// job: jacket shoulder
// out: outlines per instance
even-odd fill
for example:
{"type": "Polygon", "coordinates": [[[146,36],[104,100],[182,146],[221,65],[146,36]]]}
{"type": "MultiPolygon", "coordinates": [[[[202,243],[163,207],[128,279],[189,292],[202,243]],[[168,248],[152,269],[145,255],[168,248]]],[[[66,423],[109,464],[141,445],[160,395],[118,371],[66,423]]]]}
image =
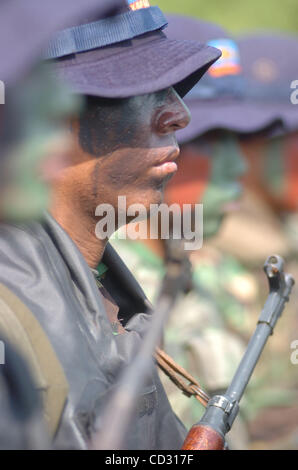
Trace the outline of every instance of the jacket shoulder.
{"type": "Polygon", "coordinates": [[[37,390],[40,392],[43,404],[44,413],[44,417],[49,429],[51,435],[54,435],[59,423],[66,401],[68,393],[68,384],[62,367],[47,336],[38,321],[33,314],[18,297],[5,286],[0,283],[0,336],[1,332],[19,352],[27,362],[33,377],[37,390]]]}

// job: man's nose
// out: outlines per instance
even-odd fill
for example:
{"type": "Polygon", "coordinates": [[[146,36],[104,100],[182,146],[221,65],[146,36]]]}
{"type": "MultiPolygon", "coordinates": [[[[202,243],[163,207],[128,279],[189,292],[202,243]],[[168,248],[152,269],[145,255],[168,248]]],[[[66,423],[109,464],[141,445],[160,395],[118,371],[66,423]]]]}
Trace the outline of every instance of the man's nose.
{"type": "Polygon", "coordinates": [[[168,134],[184,128],[189,124],[191,117],[190,112],[187,106],[174,89],[171,89],[167,97],[165,105],[163,111],[159,114],[157,122],[157,130],[159,134],[168,134]]]}

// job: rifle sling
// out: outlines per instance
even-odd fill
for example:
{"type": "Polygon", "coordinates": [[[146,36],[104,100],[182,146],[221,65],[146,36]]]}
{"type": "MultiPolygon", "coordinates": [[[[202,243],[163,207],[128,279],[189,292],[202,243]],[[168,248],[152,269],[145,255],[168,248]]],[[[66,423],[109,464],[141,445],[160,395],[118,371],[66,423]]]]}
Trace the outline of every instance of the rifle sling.
{"type": "Polygon", "coordinates": [[[209,400],[209,396],[203,391],[200,385],[193,376],[190,375],[185,369],[180,366],[168,355],[164,351],[159,348],[156,348],[155,353],[155,359],[159,367],[170,379],[185,395],[189,397],[194,396],[205,408],[209,400]]]}

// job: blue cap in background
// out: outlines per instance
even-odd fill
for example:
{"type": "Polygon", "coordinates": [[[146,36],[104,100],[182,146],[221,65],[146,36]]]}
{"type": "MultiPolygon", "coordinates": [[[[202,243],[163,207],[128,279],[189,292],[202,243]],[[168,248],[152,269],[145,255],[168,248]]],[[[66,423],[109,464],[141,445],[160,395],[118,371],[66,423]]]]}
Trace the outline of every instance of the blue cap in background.
{"type": "Polygon", "coordinates": [[[291,102],[291,96],[294,90],[291,88],[292,82],[298,80],[298,36],[291,36],[283,34],[271,33],[256,33],[241,37],[238,40],[240,50],[243,61],[243,72],[247,82],[246,91],[247,99],[270,111],[274,119],[279,120],[282,124],[284,132],[291,132],[298,129],[298,106],[291,102]]]}
{"type": "Polygon", "coordinates": [[[223,129],[240,133],[251,133],[265,129],[275,122],[276,117],[271,110],[247,96],[246,87],[246,79],[243,65],[244,59],[236,41],[222,28],[212,23],[178,15],[166,15],[169,23],[167,32],[170,38],[202,41],[222,51],[222,56],[208,71],[202,79],[184,99],[191,112],[192,118],[190,124],[184,129],[177,133],[178,142],[182,143],[192,140],[209,131],[217,129],[223,129]]]}

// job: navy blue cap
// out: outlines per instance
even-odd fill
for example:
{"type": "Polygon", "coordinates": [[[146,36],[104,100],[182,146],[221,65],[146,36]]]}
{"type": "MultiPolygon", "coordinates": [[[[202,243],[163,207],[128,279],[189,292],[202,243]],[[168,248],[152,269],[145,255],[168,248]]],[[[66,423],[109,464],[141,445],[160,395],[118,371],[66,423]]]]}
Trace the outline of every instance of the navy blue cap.
{"type": "Polygon", "coordinates": [[[294,81],[298,79],[298,36],[292,36],[283,34],[271,33],[255,34],[240,37],[238,41],[243,61],[243,71],[247,85],[246,92],[249,100],[254,102],[271,112],[273,118],[280,121],[283,126],[284,132],[291,132],[298,129],[298,105],[293,103],[291,99],[294,90],[291,86],[294,81]]]}
{"type": "Polygon", "coordinates": [[[167,21],[160,9],[156,6],[151,7],[148,0],[128,0],[129,4],[121,14],[94,22],[81,24],[58,33],[51,41],[44,56],[49,59],[56,59],[57,69],[60,76],[69,81],[73,88],[78,93],[110,98],[124,98],[158,91],[173,85],[182,97],[190,90],[206,71],[221,55],[220,50],[195,41],[178,41],[174,39],[168,39],[164,30],[167,25],[167,21]]]}
{"type": "Polygon", "coordinates": [[[13,82],[29,70],[32,64],[41,52],[46,43],[50,38],[52,33],[64,27],[73,25],[80,17],[81,21],[87,15],[94,15],[94,17],[101,17],[105,15],[113,13],[125,5],[125,0],[2,0],[0,7],[0,80],[7,82],[13,82]]]}
{"type": "Polygon", "coordinates": [[[201,41],[218,48],[222,51],[222,56],[208,71],[202,79],[184,99],[191,112],[192,118],[190,124],[184,129],[177,133],[178,142],[182,143],[192,140],[211,130],[224,129],[241,133],[257,132],[270,126],[274,121],[273,113],[246,98],[246,79],[243,73],[243,59],[237,43],[224,29],[212,23],[178,15],[167,15],[169,23],[167,33],[170,38],[194,40],[201,41]]]}

